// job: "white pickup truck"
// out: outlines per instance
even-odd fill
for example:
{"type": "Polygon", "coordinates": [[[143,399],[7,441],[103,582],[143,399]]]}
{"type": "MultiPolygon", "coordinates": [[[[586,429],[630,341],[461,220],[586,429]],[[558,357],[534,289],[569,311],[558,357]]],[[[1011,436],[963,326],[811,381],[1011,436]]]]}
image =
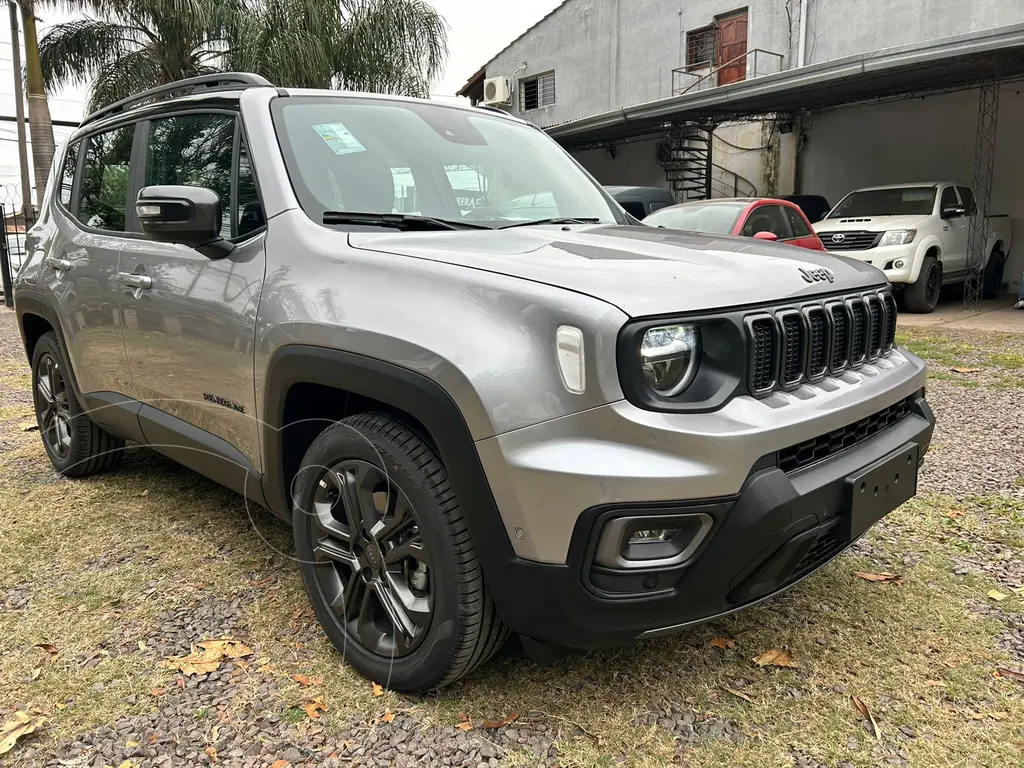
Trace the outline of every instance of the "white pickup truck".
{"type": "MultiPolygon", "coordinates": [[[[950,182],[927,183],[874,187],[857,190],[844,197],[814,228],[827,250],[870,263],[883,270],[894,287],[903,286],[904,300],[908,312],[930,313],[936,306],[941,286],[963,281],[969,276],[968,237],[970,217],[976,208],[973,194],[968,187],[950,182]]],[[[984,252],[986,259],[983,287],[984,298],[995,298],[1000,290],[1006,256],[1010,248],[1011,226],[1009,217],[989,215],[984,252]]]]}

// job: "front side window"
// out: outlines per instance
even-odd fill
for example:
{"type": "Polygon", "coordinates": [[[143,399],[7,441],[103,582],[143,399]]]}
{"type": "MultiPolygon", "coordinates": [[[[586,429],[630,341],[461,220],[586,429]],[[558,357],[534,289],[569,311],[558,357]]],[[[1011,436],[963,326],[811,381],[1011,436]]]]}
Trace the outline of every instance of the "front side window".
{"type": "Polygon", "coordinates": [[[967,214],[972,216],[977,213],[975,201],[974,200],[972,191],[968,187],[962,186],[958,186],[957,189],[959,193],[962,203],[966,210],[967,214]]]}
{"type": "Polygon", "coordinates": [[[917,215],[926,216],[931,215],[938,190],[933,185],[924,187],[913,187],[874,189],[856,191],[843,198],[828,215],[826,219],[895,215],[917,215]]]}
{"type": "Polygon", "coordinates": [[[555,75],[553,71],[532,77],[520,79],[519,83],[520,95],[520,109],[524,111],[531,110],[555,104],[555,75]]]}
{"type": "Polygon", "coordinates": [[[946,187],[942,192],[940,203],[940,211],[944,210],[948,207],[955,206],[959,206],[960,202],[954,187],[946,187]]]}
{"type": "Polygon", "coordinates": [[[119,232],[125,231],[130,159],[135,126],[124,126],[107,132],[94,135],[85,140],[86,149],[82,176],[78,219],[87,226],[97,229],[119,232]]]}
{"type": "Polygon", "coordinates": [[[750,237],[762,232],[769,232],[775,235],[779,240],[790,239],[793,235],[788,220],[784,214],[781,206],[775,205],[762,205],[751,211],[743,227],[742,235],[750,237]]]}
{"type": "Polygon", "coordinates": [[[79,153],[80,142],[76,142],[68,146],[62,168],[60,178],[59,200],[65,207],[70,208],[72,200],[72,193],[75,173],[77,169],[79,153]]]}
{"type": "Polygon", "coordinates": [[[812,234],[800,213],[794,209],[787,206],[783,208],[791,226],[793,237],[798,238],[808,237],[812,234]]]}
{"type": "Polygon", "coordinates": [[[152,120],[147,146],[145,185],[185,185],[209,188],[220,196],[222,204],[222,237],[231,238],[232,216],[230,207],[231,193],[231,170],[235,124],[234,117],[226,115],[183,115],[152,120]]]}
{"type": "Polygon", "coordinates": [[[592,219],[610,224],[626,221],[599,188],[552,139],[533,127],[485,112],[437,104],[337,97],[296,97],[274,101],[272,110],[289,175],[303,209],[314,220],[321,221],[325,212],[386,214],[405,213],[494,227],[561,217],[592,219]]]}

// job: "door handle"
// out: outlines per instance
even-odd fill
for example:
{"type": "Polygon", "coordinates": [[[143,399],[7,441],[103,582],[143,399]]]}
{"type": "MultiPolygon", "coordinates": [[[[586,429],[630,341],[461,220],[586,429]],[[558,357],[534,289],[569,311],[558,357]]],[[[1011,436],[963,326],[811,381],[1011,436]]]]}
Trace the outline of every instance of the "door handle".
{"type": "Polygon", "coordinates": [[[121,284],[142,290],[149,290],[152,286],[152,278],[148,276],[128,273],[117,273],[116,278],[121,284]]]}
{"type": "Polygon", "coordinates": [[[66,259],[62,259],[51,256],[47,256],[44,260],[44,263],[49,266],[58,271],[67,271],[71,269],[72,265],[71,261],[66,259]]]}

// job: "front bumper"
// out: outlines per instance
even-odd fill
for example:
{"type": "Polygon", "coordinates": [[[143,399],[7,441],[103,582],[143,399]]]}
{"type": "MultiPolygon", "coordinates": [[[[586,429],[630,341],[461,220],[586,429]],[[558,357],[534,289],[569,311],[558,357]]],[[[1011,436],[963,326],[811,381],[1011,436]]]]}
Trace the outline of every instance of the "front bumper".
{"type": "Polygon", "coordinates": [[[913,278],[914,262],[918,247],[918,242],[895,246],[877,247],[860,251],[831,251],[836,255],[859,260],[876,267],[884,272],[885,276],[891,284],[903,284],[912,282],[913,278]]]}
{"type": "MultiPolygon", "coordinates": [[[[792,585],[833,559],[864,532],[852,524],[848,479],[902,450],[923,458],[930,442],[935,419],[921,391],[910,398],[910,412],[891,426],[826,459],[787,473],[779,465],[776,455],[756,464],[737,495],[694,501],[664,502],[643,505],[644,513],[698,513],[711,517],[711,528],[696,554],[666,577],[651,594],[615,595],[601,588],[601,568],[594,569],[594,556],[601,523],[610,515],[633,512],[636,504],[607,504],[587,510],[577,519],[565,564],[547,564],[516,558],[501,564],[499,574],[488,582],[504,621],[515,631],[537,640],[575,648],[592,648],[626,644],[634,640],[668,634],[756,603],[792,585]]],[[[872,520],[892,510],[876,504],[872,520]]]]}

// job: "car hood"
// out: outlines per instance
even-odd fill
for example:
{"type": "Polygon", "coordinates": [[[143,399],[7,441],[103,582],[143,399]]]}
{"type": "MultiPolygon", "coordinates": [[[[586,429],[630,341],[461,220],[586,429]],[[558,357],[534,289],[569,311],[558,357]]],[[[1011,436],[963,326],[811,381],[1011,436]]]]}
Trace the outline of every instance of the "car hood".
{"type": "Polygon", "coordinates": [[[780,302],[844,290],[856,290],[885,284],[882,272],[859,261],[797,247],[746,238],[673,231],[640,226],[554,226],[523,227],[501,231],[464,231],[416,233],[350,232],[349,241],[354,248],[403,255],[504,274],[579,292],[609,302],[633,317],[685,311],[699,311],[776,301],[780,302]],[[822,273],[806,277],[801,271],[825,267],[831,272],[832,282],[822,273]]]}
{"type": "Polygon", "coordinates": [[[843,231],[876,231],[907,229],[912,229],[924,222],[929,216],[913,215],[895,215],[891,216],[847,217],[819,221],[813,225],[816,233],[843,231]]]}

